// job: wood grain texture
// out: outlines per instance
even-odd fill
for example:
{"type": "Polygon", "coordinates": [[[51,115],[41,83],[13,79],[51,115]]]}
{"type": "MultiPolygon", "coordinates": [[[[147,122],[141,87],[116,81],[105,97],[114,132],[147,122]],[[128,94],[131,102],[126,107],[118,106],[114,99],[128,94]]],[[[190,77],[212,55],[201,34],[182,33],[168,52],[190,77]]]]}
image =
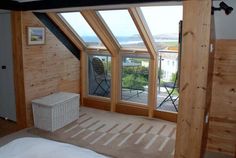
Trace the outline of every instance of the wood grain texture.
{"type": "Polygon", "coordinates": [[[59,91],[63,91],[79,93],[79,73],[80,69],[79,62],[59,40],[46,28],[46,45],[33,45],[29,46],[26,41],[27,37],[27,26],[45,26],[30,12],[23,12],[22,16],[23,42],[22,40],[23,56],[24,79],[25,89],[26,106],[27,118],[27,125],[32,126],[33,124],[31,102],[31,100],[59,91]]]}
{"type": "Polygon", "coordinates": [[[157,64],[158,66],[157,61],[158,58],[153,58],[155,59],[150,59],[149,77],[149,81],[148,96],[148,101],[149,113],[149,117],[152,118],[154,114],[154,110],[156,109],[157,101],[157,71],[158,69],[157,64]]]}
{"type": "Polygon", "coordinates": [[[27,126],[26,113],[25,94],[24,76],[23,63],[23,57],[22,38],[22,12],[17,11],[13,11],[11,16],[12,20],[12,27],[13,47],[13,57],[14,75],[15,95],[16,103],[16,107],[17,125],[20,130],[21,129],[25,128],[27,126]]]}
{"type": "Polygon", "coordinates": [[[86,77],[81,77],[84,76],[88,76],[88,65],[87,67],[88,63],[88,57],[86,52],[82,51],[81,52],[80,68],[80,77],[81,75],[80,80],[80,101],[81,105],[84,105],[84,100],[83,98],[87,97],[88,93],[88,83],[87,83],[88,81],[86,77]]]}
{"type": "MultiPolygon", "coordinates": [[[[208,75],[207,93],[208,95],[207,94],[206,104],[205,116],[209,116],[207,117],[209,118],[210,109],[212,98],[212,94],[213,76],[214,65],[215,47],[215,22],[214,17],[212,14],[211,21],[211,37],[210,41],[211,45],[209,58],[208,75]]],[[[205,152],[207,147],[207,140],[209,128],[209,120],[205,123],[203,135],[203,143],[202,152],[205,152]]]]}
{"type": "Polygon", "coordinates": [[[134,104],[134,105],[126,103],[118,103],[116,106],[116,112],[121,113],[132,115],[148,116],[148,107],[137,105],[134,104]]]}
{"type": "Polygon", "coordinates": [[[210,150],[227,153],[228,154],[233,155],[235,154],[236,140],[236,40],[217,40],[216,43],[215,53],[214,60],[215,64],[214,65],[213,81],[212,94],[212,98],[210,112],[210,116],[208,136],[208,145],[207,143],[208,150],[210,150]]]}
{"type": "Polygon", "coordinates": [[[175,158],[200,158],[202,153],[202,142],[204,127],[205,115],[207,95],[206,91],[207,87],[208,75],[209,53],[210,34],[211,24],[211,0],[203,0],[199,1],[193,0],[183,2],[184,11],[183,24],[183,38],[182,57],[181,62],[180,85],[180,90],[179,109],[177,121],[177,132],[175,150],[175,158]]]}
{"type": "Polygon", "coordinates": [[[83,106],[90,107],[103,110],[110,111],[110,101],[106,100],[99,99],[91,97],[84,97],[83,100],[83,106]]]}
{"type": "Polygon", "coordinates": [[[155,110],[153,115],[154,115],[155,118],[157,118],[173,122],[175,122],[176,124],[177,120],[177,116],[178,114],[174,112],[173,113],[171,112],[161,111],[155,110]]]}
{"type": "Polygon", "coordinates": [[[110,106],[111,112],[115,112],[116,110],[116,105],[118,101],[118,95],[120,95],[118,90],[119,90],[120,83],[119,85],[120,82],[121,84],[120,78],[120,74],[119,72],[120,68],[120,64],[119,64],[121,59],[119,58],[122,58],[118,55],[112,57],[112,70],[111,74],[112,73],[111,90],[111,104],[110,106]]]}

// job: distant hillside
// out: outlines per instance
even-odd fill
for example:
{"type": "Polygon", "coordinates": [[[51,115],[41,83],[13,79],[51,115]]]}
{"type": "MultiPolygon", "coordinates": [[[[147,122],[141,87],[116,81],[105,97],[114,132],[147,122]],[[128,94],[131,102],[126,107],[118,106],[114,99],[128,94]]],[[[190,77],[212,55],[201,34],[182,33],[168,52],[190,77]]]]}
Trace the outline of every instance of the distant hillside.
{"type": "MultiPolygon", "coordinates": [[[[160,35],[156,35],[153,37],[156,44],[157,49],[163,49],[167,47],[177,47],[178,45],[178,34],[158,34],[160,35]]],[[[140,36],[140,35],[137,34],[130,37],[125,36],[121,36],[117,37],[118,42],[123,46],[126,47],[145,47],[143,42],[140,36]]],[[[83,36],[82,39],[87,42],[95,44],[95,45],[100,43],[98,37],[94,36],[83,36]]]]}

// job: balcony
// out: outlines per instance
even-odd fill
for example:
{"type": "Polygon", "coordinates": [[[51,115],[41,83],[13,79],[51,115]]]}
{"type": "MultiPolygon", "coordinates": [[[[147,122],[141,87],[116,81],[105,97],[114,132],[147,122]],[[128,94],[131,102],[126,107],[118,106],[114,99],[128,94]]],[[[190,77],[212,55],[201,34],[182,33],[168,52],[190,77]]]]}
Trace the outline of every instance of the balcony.
{"type": "MultiPolygon", "coordinates": [[[[135,56],[136,57],[128,55],[122,57],[121,70],[121,88],[120,97],[122,101],[137,103],[143,104],[144,106],[148,104],[148,98],[149,76],[149,57],[135,56]]],[[[175,51],[159,51],[158,69],[157,94],[157,102],[156,109],[161,110],[174,112],[178,112],[178,94],[177,81],[178,59],[178,53],[175,51]],[[172,84],[175,88],[168,86],[168,84],[172,84]]],[[[111,72],[111,57],[108,55],[90,55],[89,58],[89,94],[92,95],[110,98],[111,72]],[[96,58],[100,63],[94,63],[96,58]],[[98,71],[98,66],[102,68],[98,71]]]]}

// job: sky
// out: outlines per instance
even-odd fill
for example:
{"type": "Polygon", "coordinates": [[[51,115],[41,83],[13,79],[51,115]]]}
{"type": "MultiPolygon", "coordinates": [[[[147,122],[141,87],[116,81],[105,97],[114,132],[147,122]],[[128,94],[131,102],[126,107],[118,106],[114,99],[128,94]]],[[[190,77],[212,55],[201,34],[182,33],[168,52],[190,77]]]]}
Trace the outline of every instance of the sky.
{"type": "Polygon", "coordinates": [[[61,14],[63,17],[77,33],[80,36],[96,36],[96,35],[90,26],[79,12],[71,12],[67,13],[61,13],[61,14]]]}
{"type": "Polygon", "coordinates": [[[130,16],[128,11],[126,10],[112,10],[108,11],[99,11],[100,14],[105,21],[108,26],[111,30],[114,35],[117,36],[127,36],[129,37],[133,35],[139,34],[137,28],[136,28],[134,23],[132,20],[131,16],[130,16]]]}
{"type": "MultiPolygon", "coordinates": [[[[178,25],[180,20],[182,20],[182,16],[183,12],[182,6],[152,6],[148,7],[141,7],[141,10],[144,16],[149,28],[153,36],[160,34],[167,34],[178,33],[178,25]]],[[[125,36],[129,37],[138,34],[137,28],[135,26],[127,10],[109,10],[107,11],[99,11],[99,13],[102,17],[110,29],[112,33],[116,36],[125,36]]],[[[73,28],[80,36],[95,36],[95,34],[92,29],[87,23],[83,17],[79,12],[75,12],[73,13],[63,13],[62,15],[73,28]]]]}
{"type": "Polygon", "coordinates": [[[145,18],[147,23],[150,30],[153,35],[163,34],[170,33],[178,33],[179,31],[179,21],[182,20],[183,13],[183,9],[182,6],[157,6],[153,7],[141,7],[142,12],[145,18]]]}

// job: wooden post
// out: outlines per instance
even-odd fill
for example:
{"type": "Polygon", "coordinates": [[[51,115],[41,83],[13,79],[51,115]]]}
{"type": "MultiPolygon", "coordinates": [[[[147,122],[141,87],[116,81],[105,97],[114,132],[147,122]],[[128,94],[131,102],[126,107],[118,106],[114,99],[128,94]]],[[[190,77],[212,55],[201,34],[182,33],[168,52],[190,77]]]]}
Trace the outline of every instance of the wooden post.
{"type": "Polygon", "coordinates": [[[118,90],[121,88],[117,87],[121,84],[119,84],[120,78],[120,67],[119,66],[120,56],[118,55],[112,57],[112,79],[111,86],[112,84],[111,88],[112,92],[111,90],[111,112],[115,112],[116,110],[116,105],[118,101],[118,96],[120,91],[118,90]]]}
{"type": "Polygon", "coordinates": [[[155,46],[153,37],[148,27],[144,17],[140,9],[136,8],[129,8],[129,12],[140,34],[150,55],[149,74],[149,79],[148,92],[149,90],[148,97],[148,105],[149,117],[153,118],[154,111],[156,106],[157,98],[157,60],[158,60],[156,47],[155,46]]]}
{"type": "Polygon", "coordinates": [[[88,64],[87,53],[85,51],[81,51],[80,57],[81,55],[80,64],[80,85],[81,83],[80,88],[80,101],[81,105],[84,105],[84,98],[87,97],[88,91],[87,80],[88,80],[87,78],[88,74],[87,76],[88,68],[87,70],[88,64]]]}
{"type": "Polygon", "coordinates": [[[183,41],[181,65],[180,84],[180,93],[179,108],[177,124],[177,132],[175,150],[175,158],[199,158],[202,156],[201,153],[203,141],[203,135],[205,120],[205,115],[207,96],[208,67],[209,61],[209,47],[210,39],[211,17],[211,0],[202,0],[200,1],[194,0],[183,1],[184,8],[183,29],[183,41]]]}
{"type": "Polygon", "coordinates": [[[115,112],[116,106],[118,99],[118,91],[119,81],[118,83],[119,77],[119,55],[118,55],[120,48],[118,44],[114,38],[110,33],[110,32],[106,26],[100,18],[100,16],[95,12],[97,11],[89,10],[83,10],[85,11],[81,11],[81,13],[86,20],[92,28],[100,38],[103,43],[111,54],[112,58],[112,68],[111,94],[111,103],[110,110],[113,112],[115,112]]]}
{"type": "Polygon", "coordinates": [[[19,129],[22,129],[27,127],[26,107],[25,98],[24,76],[23,59],[22,39],[22,29],[23,31],[22,24],[22,13],[18,11],[13,11],[11,15],[12,21],[12,27],[13,47],[13,56],[14,76],[15,93],[16,103],[16,107],[17,125],[19,129]]]}
{"type": "Polygon", "coordinates": [[[148,87],[149,92],[148,99],[149,113],[149,117],[152,118],[154,114],[154,111],[156,107],[157,103],[157,58],[153,58],[155,59],[150,59],[149,70],[149,89],[148,87]]]}

